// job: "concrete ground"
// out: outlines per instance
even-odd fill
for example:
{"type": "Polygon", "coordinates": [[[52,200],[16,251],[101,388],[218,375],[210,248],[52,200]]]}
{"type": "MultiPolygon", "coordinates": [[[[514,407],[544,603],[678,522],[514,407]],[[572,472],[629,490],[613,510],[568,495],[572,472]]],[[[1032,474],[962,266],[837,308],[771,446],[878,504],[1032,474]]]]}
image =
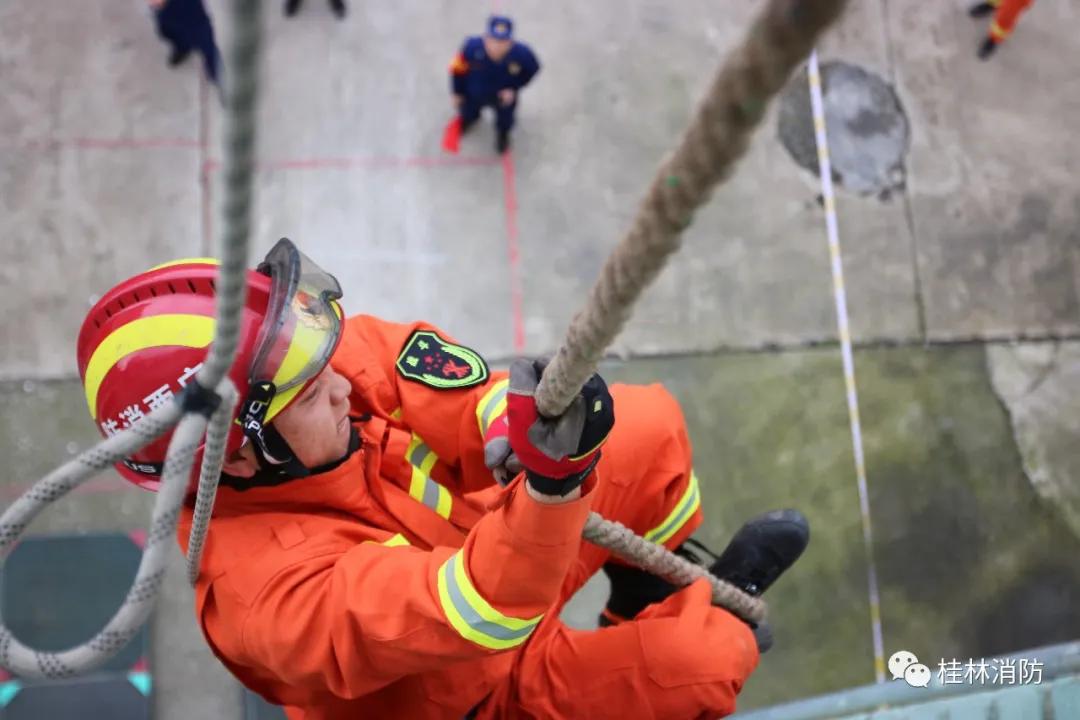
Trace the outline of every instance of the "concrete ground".
{"type": "MultiPolygon", "coordinates": [[[[1039,0],[1022,19],[1014,36],[985,64],[973,54],[989,22],[968,19],[964,1],[871,0],[855,4],[820,46],[830,146],[839,164],[837,210],[867,470],[868,496],[885,655],[902,648],[933,659],[998,654],[1080,637],[1080,442],[1080,142],[1069,119],[1080,115],[1078,6],[1070,0],[1039,0]],[[876,78],[878,90],[847,94],[853,76],[876,78]],[[897,153],[895,164],[880,166],[885,139],[897,153]]],[[[450,111],[445,68],[461,37],[480,30],[491,3],[401,0],[353,4],[343,23],[315,1],[289,22],[269,3],[252,259],[286,235],[341,279],[348,311],[434,322],[494,360],[553,351],[723,55],[736,43],[759,4],[648,1],[567,4],[559,17],[537,0],[499,2],[539,54],[544,69],[523,95],[512,155],[498,159],[486,124],[464,139],[460,156],[443,155],[438,144],[450,111]]],[[[647,292],[603,369],[609,380],[664,383],[683,402],[705,487],[703,540],[720,547],[745,517],[779,504],[800,507],[814,524],[812,546],[768,597],[778,639],[739,699],[746,709],[875,680],[868,578],[818,176],[798,162],[806,142],[804,76],[796,76],[782,101],[774,104],[737,172],[697,216],[681,250],[647,292]]],[[[193,60],[174,70],[140,3],[0,3],[0,278],[6,291],[0,323],[0,453],[10,469],[0,480],[4,506],[46,471],[97,441],[75,373],[74,339],[86,309],[112,283],[167,259],[214,252],[221,228],[221,108],[193,60]]],[[[197,632],[178,555],[153,627],[156,717],[240,717],[240,689],[209,653],[197,632]]],[[[30,532],[145,528],[153,498],[107,474],[45,512],[30,532]]],[[[600,582],[566,616],[587,627],[606,589],[600,582]]],[[[220,41],[228,38],[224,1],[210,2],[220,41]]]]}

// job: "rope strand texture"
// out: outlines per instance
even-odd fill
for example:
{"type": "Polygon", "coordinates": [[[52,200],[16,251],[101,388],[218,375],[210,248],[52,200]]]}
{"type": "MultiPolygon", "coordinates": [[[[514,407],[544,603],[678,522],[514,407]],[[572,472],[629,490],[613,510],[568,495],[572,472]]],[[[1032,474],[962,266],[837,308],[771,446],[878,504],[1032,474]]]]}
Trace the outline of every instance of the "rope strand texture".
{"type": "Polygon", "coordinates": [[[751,134],[761,120],[770,101],[812,49],[822,31],[838,17],[848,0],[772,0],[753,24],[748,35],[720,69],[673,154],[659,168],[630,229],[608,259],[583,309],[574,317],[563,342],[544,373],[536,393],[540,413],[552,418],[562,413],[594,371],[603,353],[623,328],[639,296],[663,268],[669,256],[680,248],[682,232],[690,225],[695,211],[708,200],[716,186],[730,175],[748,147],[751,134]]]}
{"type": "MultiPolygon", "coordinates": [[[[752,26],[746,38],[722,66],[673,154],[660,166],[629,231],[607,260],[584,308],[574,318],[563,341],[541,378],[536,397],[539,411],[550,418],[562,413],[595,371],[600,358],[625,325],[638,298],[661,271],[669,257],[680,247],[682,232],[691,224],[694,212],[708,200],[716,186],[729,177],[749,146],[751,135],[764,116],[768,104],[811,51],[824,30],[839,17],[848,0],[771,0],[752,26]]],[[[639,566],[680,586],[689,578],[700,576],[700,568],[644,540],[627,542],[617,526],[592,513],[585,530],[585,539],[613,550],[639,566]]],[[[716,603],[755,623],[764,616],[764,603],[711,576],[716,603]]]]}

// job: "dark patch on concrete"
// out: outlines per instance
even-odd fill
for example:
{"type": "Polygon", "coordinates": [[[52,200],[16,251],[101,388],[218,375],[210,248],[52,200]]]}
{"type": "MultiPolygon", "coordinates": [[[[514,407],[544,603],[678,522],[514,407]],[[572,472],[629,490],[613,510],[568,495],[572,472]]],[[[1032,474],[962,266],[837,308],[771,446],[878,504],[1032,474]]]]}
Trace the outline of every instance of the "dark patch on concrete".
{"type": "Polygon", "coordinates": [[[1019,237],[1026,237],[1038,233],[1045,233],[1049,228],[1052,215],[1052,205],[1045,197],[1028,194],[1022,200],[1020,206],[1020,215],[1015,230],[1019,237]]]}
{"type": "Polygon", "coordinates": [[[967,317],[984,313],[989,317],[1010,318],[1031,330],[1046,328],[1053,330],[1075,324],[1080,317],[1080,229],[1080,197],[1074,198],[1072,212],[1055,212],[1050,198],[1029,192],[1019,199],[1019,205],[1006,223],[982,216],[971,219],[963,226],[963,232],[940,239],[941,263],[933,272],[935,280],[952,288],[951,293],[964,292],[967,317]]]}
{"type": "Polygon", "coordinates": [[[875,534],[875,554],[881,577],[887,582],[896,583],[896,589],[911,601],[931,607],[946,605],[955,601],[956,589],[965,585],[984,560],[987,524],[978,511],[979,505],[970,488],[949,482],[946,473],[969,474],[955,464],[963,459],[955,453],[940,451],[932,453],[918,469],[903,463],[876,464],[873,468],[873,484],[879,489],[874,494],[872,509],[875,534]],[[943,561],[942,552],[947,547],[947,559],[943,561]]]}
{"type": "MultiPolygon", "coordinates": [[[[823,99],[833,183],[859,194],[887,199],[893,192],[903,189],[905,181],[904,159],[910,145],[910,131],[908,119],[893,88],[880,77],[857,66],[837,61],[821,65],[823,99]]],[[[782,96],[779,107],[778,132],[780,140],[796,162],[817,176],[819,169],[807,73],[804,69],[792,79],[782,96]]]]}
{"type": "Polygon", "coordinates": [[[1053,508],[1043,502],[1024,478],[1007,416],[993,392],[979,348],[950,348],[929,350],[863,351],[857,354],[875,554],[881,586],[883,627],[887,650],[902,647],[930,657],[963,657],[1021,651],[1052,641],[1075,638],[1080,631],[1080,612],[1062,607],[1063,597],[1080,591],[1080,572],[1069,567],[1080,545],[1053,508]],[[1053,619],[1048,623],[1039,618],[1042,613],[1053,619]]]}
{"type": "Polygon", "coordinates": [[[870,138],[891,130],[900,122],[899,117],[892,108],[886,110],[860,108],[855,117],[847,120],[846,126],[849,131],[861,137],[870,138]]]}
{"type": "Polygon", "coordinates": [[[1011,584],[981,598],[974,612],[964,625],[963,634],[967,636],[966,647],[970,647],[972,655],[998,656],[1022,649],[1072,641],[1076,639],[1080,621],[1080,573],[1074,565],[1063,560],[1045,560],[1025,568],[1011,584]]]}

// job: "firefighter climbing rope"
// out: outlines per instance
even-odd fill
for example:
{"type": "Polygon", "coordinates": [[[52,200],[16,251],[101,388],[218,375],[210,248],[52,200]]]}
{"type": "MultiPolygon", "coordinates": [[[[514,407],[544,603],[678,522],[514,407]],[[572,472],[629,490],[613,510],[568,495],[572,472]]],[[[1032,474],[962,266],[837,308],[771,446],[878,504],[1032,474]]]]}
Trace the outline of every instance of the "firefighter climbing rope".
{"type": "MultiPolygon", "coordinates": [[[[205,432],[207,450],[202,466],[188,561],[189,579],[196,578],[236,392],[225,376],[236,354],[249,242],[259,63],[262,32],[260,0],[230,2],[232,35],[228,56],[231,80],[226,86],[225,191],[221,266],[214,337],[207,360],[176,403],[167,404],[47,475],[0,516],[0,552],[6,557],[25,528],[45,506],[177,425],[168,453],[145,547],[136,578],[121,607],[102,631],[84,645],[58,653],[38,652],[20,643],[0,624],[0,666],[25,677],[67,678],[98,667],[128,642],[149,616],[163,581],[168,545],[173,538],[196,447],[205,432]]],[[[609,258],[583,309],[575,316],[537,391],[537,404],[544,415],[557,415],[568,407],[630,316],[633,305],[680,245],[682,233],[718,184],[731,174],[772,99],[846,5],[846,0],[770,0],[741,44],[723,64],[673,154],[660,166],[630,229],[609,258]]],[[[750,622],[760,623],[766,614],[763,602],[708,574],[706,570],[592,512],[583,531],[584,538],[680,586],[704,576],[712,583],[714,602],[750,622]]]]}

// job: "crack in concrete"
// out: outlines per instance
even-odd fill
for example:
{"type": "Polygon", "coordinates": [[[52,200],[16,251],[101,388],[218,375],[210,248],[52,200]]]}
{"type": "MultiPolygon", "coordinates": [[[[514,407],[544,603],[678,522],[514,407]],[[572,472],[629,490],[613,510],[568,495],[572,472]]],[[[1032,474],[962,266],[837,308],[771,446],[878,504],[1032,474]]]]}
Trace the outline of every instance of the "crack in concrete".
{"type": "Polygon", "coordinates": [[[1028,397],[1034,393],[1050,376],[1057,368],[1058,358],[1060,352],[1061,344],[1059,341],[1054,341],[1052,349],[1052,355],[1047,364],[1040,368],[1039,372],[1025,390],[1023,397],[1028,397]]]}

